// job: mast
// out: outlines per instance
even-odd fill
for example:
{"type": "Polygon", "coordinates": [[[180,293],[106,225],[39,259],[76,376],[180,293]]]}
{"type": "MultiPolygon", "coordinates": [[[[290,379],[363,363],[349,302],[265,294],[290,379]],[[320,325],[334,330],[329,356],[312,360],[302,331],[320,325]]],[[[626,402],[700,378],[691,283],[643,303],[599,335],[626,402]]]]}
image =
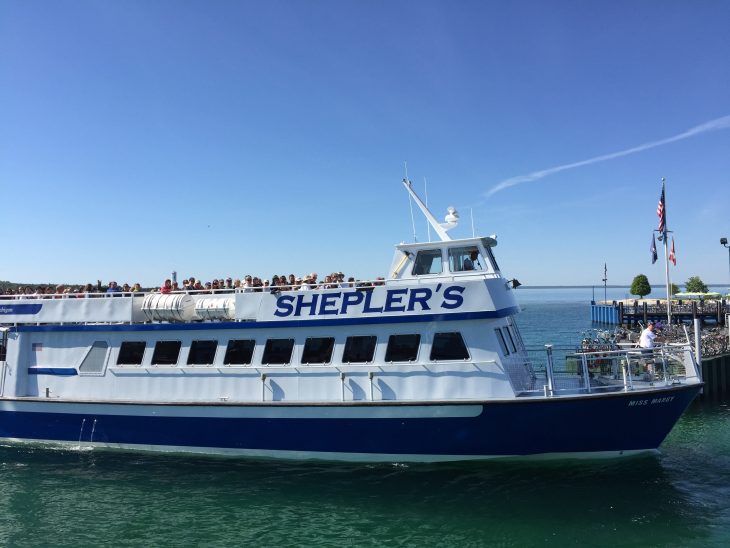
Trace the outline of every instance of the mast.
{"type": "Polygon", "coordinates": [[[448,207],[448,213],[445,219],[446,223],[438,223],[428,208],[412,188],[411,182],[407,178],[402,180],[404,186],[410,196],[425,216],[431,226],[442,241],[451,241],[452,239],[447,233],[447,231],[457,226],[459,218],[458,214],[453,207],[448,207]]]}

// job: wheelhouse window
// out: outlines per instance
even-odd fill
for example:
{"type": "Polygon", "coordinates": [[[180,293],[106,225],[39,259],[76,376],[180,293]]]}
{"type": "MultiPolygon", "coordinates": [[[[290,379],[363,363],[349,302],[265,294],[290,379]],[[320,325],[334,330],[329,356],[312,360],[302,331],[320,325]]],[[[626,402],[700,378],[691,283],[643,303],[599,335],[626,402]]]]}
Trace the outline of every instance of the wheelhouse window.
{"type": "Polygon", "coordinates": [[[510,353],[507,346],[505,339],[502,332],[500,328],[495,328],[495,332],[499,343],[503,353],[503,355],[508,356],[510,353]]]}
{"type": "Polygon", "coordinates": [[[152,365],[176,365],[178,360],[181,345],[181,341],[158,341],[155,346],[154,352],[152,358],[152,365]]]}
{"type": "Polygon", "coordinates": [[[418,251],[412,272],[413,275],[419,275],[438,274],[442,272],[442,255],[440,249],[435,249],[431,250],[424,250],[418,251]]]}
{"type": "Polygon", "coordinates": [[[224,357],[224,365],[249,365],[252,361],[255,344],[255,340],[230,340],[227,346],[226,353],[224,357]]]}
{"type": "Polygon", "coordinates": [[[467,349],[462,336],[459,332],[449,332],[445,333],[435,333],[431,348],[430,361],[451,360],[467,360],[469,356],[467,349]]]}
{"type": "Polygon", "coordinates": [[[420,342],[420,334],[408,334],[406,335],[391,335],[389,338],[385,359],[386,362],[405,362],[416,361],[420,342]]]}
{"type": "Polygon", "coordinates": [[[121,343],[116,365],[140,365],[142,362],[146,346],[146,342],[142,341],[126,341],[121,343]]]}
{"type": "Polygon", "coordinates": [[[346,339],[342,360],[343,363],[368,363],[373,361],[374,354],[376,346],[376,336],[351,336],[346,339]]]}
{"type": "Polygon", "coordinates": [[[494,255],[490,246],[485,246],[486,253],[488,258],[492,265],[495,272],[499,272],[499,268],[494,255]]]}
{"type": "Polygon", "coordinates": [[[305,364],[322,364],[329,363],[331,360],[335,340],[332,336],[327,338],[307,338],[304,347],[301,362],[305,364]]]}
{"type": "Polygon", "coordinates": [[[262,360],[262,364],[286,364],[290,363],[292,353],[294,344],[294,339],[267,339],[262,360]]]}
{"type": "Polygon", "coordinates": [[[187,361],[187,365],[212,365],[214,362],[216,352],[218,344],[217,340],[196,340],[191,343],[187,361]]]}
{"type": "Polygon", "coordinates": [[[478,250],[477,246],[468,246],[466,247],[457,247],[449,249],[449,268],[451,272],[474,271],[481,271],[485,270],[485,262],[478,250]]]}

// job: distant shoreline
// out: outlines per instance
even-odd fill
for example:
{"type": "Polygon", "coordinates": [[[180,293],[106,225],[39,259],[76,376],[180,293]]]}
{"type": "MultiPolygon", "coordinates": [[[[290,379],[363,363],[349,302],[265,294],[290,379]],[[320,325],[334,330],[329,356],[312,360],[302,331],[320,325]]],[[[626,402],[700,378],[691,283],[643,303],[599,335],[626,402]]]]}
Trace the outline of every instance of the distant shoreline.
{"type": "MultiPolygon", "coordinates": [[[[603,288],[603,285],[521,285],[518,289],[582,289],[603,288]]],[[[606,289],[630,289],[631,285],[606,285],[606,289]]],[[[730,287],[730,284],[705,284],[709,287],[730,287]]],[[[663,289],[665,286],[657,286],[653,289],[663,289]]],[[[681,287],[683,284],[676,284],[681,287]]]]}

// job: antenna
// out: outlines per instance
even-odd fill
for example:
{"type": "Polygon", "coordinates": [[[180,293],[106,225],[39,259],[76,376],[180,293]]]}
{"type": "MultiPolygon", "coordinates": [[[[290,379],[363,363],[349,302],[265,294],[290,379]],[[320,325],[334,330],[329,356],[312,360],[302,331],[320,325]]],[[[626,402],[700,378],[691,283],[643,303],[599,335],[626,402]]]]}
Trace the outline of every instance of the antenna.
{"type": "MultiPolygon", "coordinates": [[[[425,177],[424,178],[424,183],[425,199],[425,203],[428,208],[428,198],[427,185],[427,181],[425,177]]],[[[427,218],[426,220],[428,239],[428,241],[431,242],[430,225],[427,218]]]]}
{"type": "MultiPolygon", "coordinates": [[[[413,239],[415,243],[417,240],[415,222],[413,211],[413,206],[411,194],[409,192],[409,202],[410,212],[412,224],[413,234],[413,239]]],[[[407,161],[404,161],[404,167],[405,177],[404,182],[407,181],[410,186],[410,181],[408,180],[407,169],[407,161]]]]}
{"type": "Polygon", "coordinates": [[[471,220],[472,236],[474,239],[475,235],[474,222],[473,211],[473,207],[471,207],[470,210],[471,216],[471,220]]]}

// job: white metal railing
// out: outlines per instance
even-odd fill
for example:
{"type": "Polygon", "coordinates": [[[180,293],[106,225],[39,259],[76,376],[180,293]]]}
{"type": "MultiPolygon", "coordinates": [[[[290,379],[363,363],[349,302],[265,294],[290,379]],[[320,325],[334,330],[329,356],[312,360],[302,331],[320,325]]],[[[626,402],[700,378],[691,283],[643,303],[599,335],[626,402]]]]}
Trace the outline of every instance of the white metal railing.
{"type": "MultiPolygon", "coordinates": [[[[473,271],[470,272],[428,275],[409,278],[390,279],[380,278],[369,280],[358,280],[354,282],[341,282],[328,284],[320,281],[315,284],[307,284],[312,291],[318,291],[332,289],[349,289],[368,290],[378,286],[401,285],[405,283],[434,283],[436,280],[454,282],[469,278],[501,278],[501,273],[473,271]]],[[[0,300],[54,299],[98,298],[121,297],[142,297],[149,294],[160,293],[158,290],[146,291],[89,292],[82,291],[68,292],[61,293],[0,294],[0,300]]],[[[272,291],[300,291],[303,284],[287,284],[280,285],[264,285],[252,287],[224,288],[205,288],[197,290],[181,289],[170,292],[195,295],[202,294],[225,294],[272,291]]]]}
{"type": "Polygon", "coordinates": [[[524,393],[542,393],[549,396],[564,393],[584,393],[632,390],[639,387],[644,388],[658,384],[665,385],[701,380],[699,371],[692,347],[688,344],[669,344],[650,349],[627,349],[592,352],[576,352],[565,354],[563,359],[554,359],[553,348],[546,344],[545,361],[537,364],[536,360],[525,360],[521,369],[516,363],[508,364],[506,369],[512,380],[516,391],[524,393]],[[529,374],[532,378],[530,383],[529,374]]]}
{"type": "Polygon", "coordinates": [[[7,364],[6,360],[7,356],[7,342],[8,332],[7,328],[0,328],[0,397],[4,397],[4,391],[5,379],[7,371],[7,364]]]}

